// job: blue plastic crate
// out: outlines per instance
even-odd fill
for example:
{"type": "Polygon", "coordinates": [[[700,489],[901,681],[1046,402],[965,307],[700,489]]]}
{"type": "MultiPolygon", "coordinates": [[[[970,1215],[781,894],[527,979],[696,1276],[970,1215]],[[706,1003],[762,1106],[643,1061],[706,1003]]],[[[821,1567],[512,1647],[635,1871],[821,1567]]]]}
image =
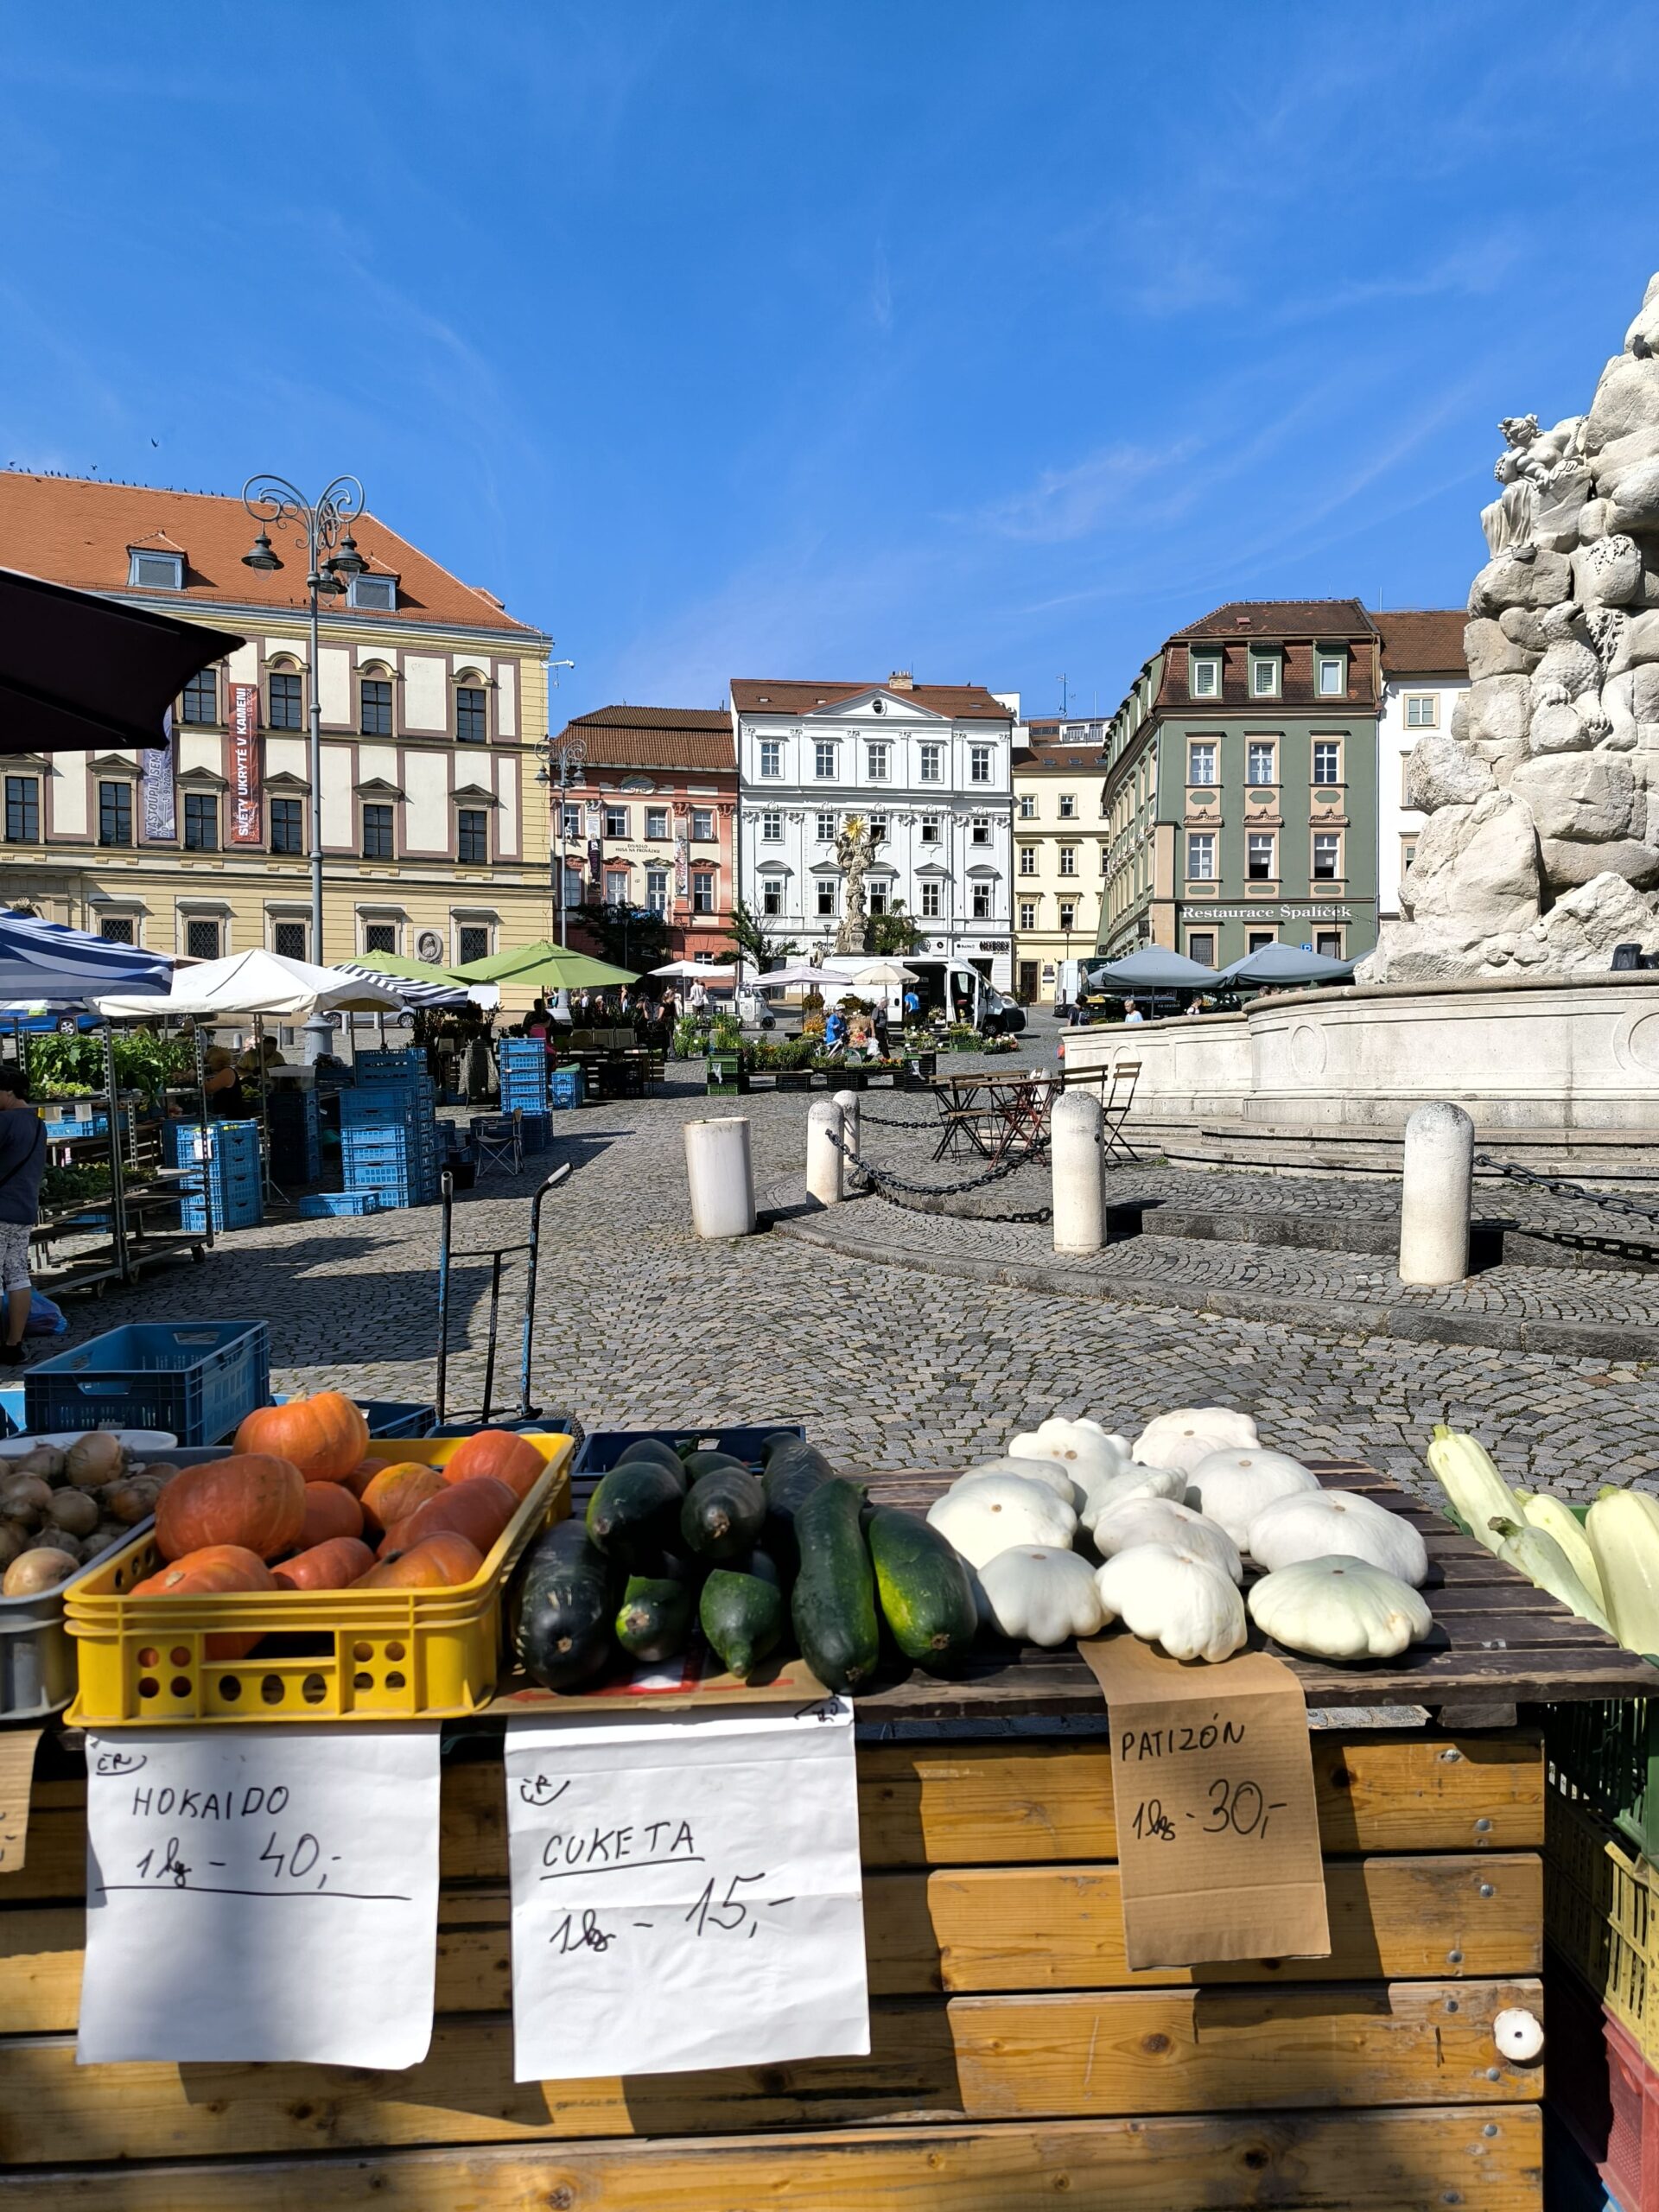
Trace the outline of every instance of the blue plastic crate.
{"type": "Polygon", "coordinates": [[[766,1437],[783,1432],[803,1438],[806,1433],[803,1424],[781,1421],[772,1423],[724,1428],[691,1425],[677,1430],[600,1431],[589,1433],[580,1446],[571,1473],[599,1476],[614,1466],[628,1446],[647,1437],[654,1437],[675,1447],[722,1450],[750,1465],[758,1465],[760,1445],[766,1437]]]}
{"type": "Polygon", "coordinates": [[[550,1101],[555,1109],[581,1106],[586,1103],[586,1072],[579,1066],[556,1068],[553,1071],[550,1085],[550,1101]]]}
{"type": "Polygon", "coordinates": [[[416,1080],[431,1081],[431,1077],[424,1052],[417,1048],[372,1050],[356,1054],[354,1065],[359,1084],[416,1080]]]}
{"type": "Polygon", "coordinates": [[[356,1402],[367,1421],[371,1439],[422,1438],[429,1435],[436,1427],[436,1407],[429,1402],[356,1402]]]}
{"type": "Polygon", "coordinates": [[[296,1212],[302,1218],[327,1218],[365,1216],[381,1210],[380,1194],[372,1190],[308,1194],[298,1199],[296,1212]]]}
{"type": "Polygon", "coordinates": [[[27,1428],[34,1433],[101,1426],[167,1430],[190,1446],[217,1443],[270,1397],[269,1330],[264,1321],[234,1320],[219,1322],[127,1325],[31,1367],[24,1377],[27,1428]]]}
{"type": "Polygon", "coordinates": [[[377,1124],[366,1128],[353,1128],[341,1132],[341,1149],[343,1156],[378,1157],[436,1157],[442,1147],[434,1129],[410,1129],[377,1124]]]}

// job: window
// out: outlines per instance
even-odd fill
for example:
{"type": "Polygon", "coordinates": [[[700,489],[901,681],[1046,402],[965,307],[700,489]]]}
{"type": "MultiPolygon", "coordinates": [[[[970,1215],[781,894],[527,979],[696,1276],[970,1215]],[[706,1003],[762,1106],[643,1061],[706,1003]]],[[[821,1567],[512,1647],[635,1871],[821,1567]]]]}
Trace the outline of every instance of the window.
{"type": "Polygon", "coordinates": [[[867,747],[867,770],[869,781],[884,781],[888,779],[890,770],[891,745],[886,741],[871,741],[867,747]]]}
{"type": "Polygon", "coordinates": [[[304,850],[302,802],[297,799],[279,798],[270,801],[270,849],[273,854],[302,854],[304,850]]]}
{"type": "Polygon", "coordinates": [[[1406,840],[1402,844],[1402,874],[1408,872],[1414,862],[1416,849],[1416,843],[1414,840],[1406,840]]]}
{"type": "Polygon", "coordinates": [[[971,784],[988,785],[992,782],[993,749],[987,746],[975,746],[969,748],[969,780],[971,784]]]}
{"type": "Polygon", "coordinates": [[[1276,780],[1276,743],[1272,740],[1249,741],[1247,752],[1247,785],[1257,786],[1273,785],[1276,780]]]}
{"type": "Polygon", "coordinates": [[[1189,833],[1187,839],[1187,876],[1189,880],[1207,881],[1215,880],[1215,858],[1216,839],[1213,832],[1189,833]]]}
{"type": "Polygon", "coordinates": [[[131,786],[126,782],[100,782],[99,788],[99,842],[101,847],[130,847],[133,842],[131,786]]]}
{"type": "Polygon", "coordinates": [[[696,869],[692,873],[692,911],[697,914],[710,914],[714,912],[715,876],[712,870],[696,869]]]}
{"type": "Polygon", "coordinates": [[[267,725],[269,728],[299,730],[302,726],[302,681],[299,674],[289,671],[272,671],[268,679],[269,702],[267,725]]]}
{"type": "Polygon", "coordinates": [[[458,964],[466,965],[488,957],[490,950],[490,931],[487,925],[463,925],[457,929],[458,964]]]}
{"type": "Polygon", "coordinates": [[[387,575],[354,575],[349,578],[347,604],[353,608],[385,612],[396,612],[397,598],[396,577],[387,575]]]}
{"type": "Polygon", "coordinates": [[[988,846],[991,842],[991,830],[989,818],[983,816],[975,816],[970,820],[970,843],[980,846],[988,846]]]}
{"type": "Polygon", "coordinates": [[[872,916],[885,915],[888,911],[889,887],[885,880],[876,880],[867,885],[867,897],[868,911],[872,916]]]}
{"type": "Polygon", "coordinates": [[[819,878],[816,887],[816,912],[820,917],[833,917],[836,912],[836,887],[834,880],[819,878]]]}
{"type": "Polygon", "coordinates": [[[8,842],[38,842],[40,834],[39,779],[30,776],[7,776],[4,780],[5,836],[8,842]]]}
{"type": "Polygon", "coordinates": [[[1276,944],[1278,940],[1276,932],[1270,931],[1252,931],[1247,933],[1247,949],[1249,953],[1255,953],[1276,944]]]}
{"type": "Polygon", "coordinates": [[[458,741],[484,743],[487,738],[487,715],[486,693],[483,688],[469,685],[458,685],[456,690],[456,734],[458,741]]]}
{"type": "Polygon", "coordinates": [[[1272,880],[1275,879],[1275,838],[1273,832],[1250,832],[1247,837],[1247,874],[1250,880],[1272,880]]]}
{"type": "Polygon", "coordinates": [[[1018,907],[1020,930],[1026,931],[1033,931],[1037,925],[1037,907],[1034,901],[1021,901],[1018,907]]]}
{"type": "Polygon", "coordinates": [[[568,804],[563,805],[561,814],[563,836],[568,839],[580,838],[582,833],[582,810],[580,804],[568,804]]]}
{"type": "Polygon", "coordinates": [[[1313,751],[1313,780],[1318,785],[1331,785],[1338,783],[1340,773],[1340,747],[1338,740],[1320,740],[1314,742],[1313,751]]]}
{"type": "Polygon", "coordinates": [[[664,841],[669,837],[669,810],[664,807],[647,807],[645,810],[645,836],[648,840],[664,841]]]}
{"type": "Polygon", "coordinates": [[[760,774],[763,777],[778,778],[782,774],[781,755],[782,752],[781,740],[762,740],[759,745],[760,774]]]}
{"type": "Polygon", "coordinates": [[[936,880],[926,880],[920,887],[920,912],[924,918],[938,918],[941,912],[941,885],[936,880]]]}
{"type": "Polygon", "coordinates": [[[184,849],[188,850],[212,852],[219,849],[219,800],[216,793],[189,791],[184,795],[184,849]]]}
{"type": "Polygon", "coordinates": [[[1018,804],[1018,812],[1020,819],[1027,821],[1036,819],[1037,809],[1035,795],[1028,791],[1019,794],[1018,804]]]}
{"type": "Polygon", "coordinates": [[[218,684],[216,670],[210,668],[200,671],[188,681],[181,695],[182,720],[186,724],[213,725],[218,721],[218,684]]]}
{"type": "Polygon", "coordinates": [[[1075,901],[1062,899],[1058,906],[1058,914],[1059,926],[1062,931],[1069,933],[1075,928],[1077,910],[1075,901]]]}
{"type": "Polygon", "coordinates": [[[366,859],[390,859],[394,857],[393,834],[393,808],[389,804],[365,804],[362,808],[363,824],[362,856],[366,859]]]}
{"type": "Polygon", "coordinates": [[[820,741],[814,743],[815,776],[817,779],[834,779],[837,772],[837,747],[834,742],[820,741]]]}
{"type": "Polygon", "coordinates": [[[888,836],[888,817],[884,813],[870,815],[868,818],[868,833],[873,845],[878,845],[886,842],[888,836]]]}
{"type": "Polygon", "coordinates": [[[1334,832],[1320,832],[1314,835],[1313,842],[1313,875],[1316,880],[1335,880],[1340,874],[1340,836],[1334,832]]]}
{"type": "Polygon", "coordinates": [[[1340,697],[1346,694],[1346,656],[1340,654],[1321,654],[1317,657],[1317,694],[1322,697],[1340,697]]]}
{"type": "Polygon", "coordinates": [[[143,551],[129,548],[130,558],[129,586],[147,588],[182,589],[184,558],[181,553],[143,551]]]}
{"type": "Polygon", "coordinates": [[[834,843],[836,834],[836,817],[833,812],[821,811],[816,815],[816,839],[822,843],[834,843]]]}
{"type": "Polygon", "coordinates": [[[1074,846],[1061,846],[1058,852],[1058,873],[1063,877],[1075,877],[1077,874],[1077,849],[1074,846]]]}
{"type": "Polygon", "coordinates": [[[1189,932],[1187,939],[1186,951],[1189,958],[1203,965],[1214,967],[1216,940],[1212,932],[1189,932]]]}
{"type": "Polygon", "coordinates": [[[360,683],[359,716],[359,733],[365,735],[386,736],[392,734],[392,684],[389,678],[365,677],[360,683]]]}
{"type": "Polygon", "coordinates": [[[659,915],[666,913],[668,903],[668,874],[666,870],[653,868],[646,871],[646,907],[649,912],[659,915]]]}
{"type": "Polygon", "coordinates": [[[760,834],[764,842],[782,842],[782,816],[780,811],[768,811],[763,813],[760,818],[760,834]]]}
{"type": "Polygon", "coordinates": [[[1328,957],[1340,959],[1344,957],[1340,931],[1316,931],[1314,949],[1318,954],[1328,957]]]}
{"type": "Polygon", "coordinates": [[[692,808],[690,833],[693,842],[713,842],[715,835],[714,810],[706,808],[692,808]]]}
{"type": "Polygon", "coordinates": [[[279,957],[302,961],[308,958],[308,926],[303,921],[276,921],[272,927],[272,949],[279,957]]]}
{"type": "Polygon", "coordinates": [[[937,742],[922,742],[918,748],[919,779],[923,781],[943,781],[944,745],[937,742]]]}
{"type": "Polygon", "coordinates": [[[99,936],[102,941],[131,946],[135,942],[135,923],[133,918],[109,916],[101,918],[99,926],[99,936]]]}
{"type": "Polygon", "coordinates": [[[941,819],[938,815],[924,815],[921,819],[920,832],[920,842],[925,844],[939,844],[942,841],[941,819]]]}
{"type": "Polygon", "coordinates": [[[783,887],[780,880],[769,876],[762,881],[762,913],[769,917],[779,916],[783,912],[783,887]]]}
{"type": "Polygon", "coordinates": [[[1275,697],[1279,690],[1279,664],[1276,656],[1254,656],[1251,660],[1251,696],[1256,697],[1275,697]]]}
{"type": "Polygon", "coordinates": [[[365,951],[395,955],[397,950],[397,925],[391,922],[365,922],[364,925],[364,946],[365,951]]]}
{"type": "Polygon", "coordinates": [[[629,809],[626,806],[607,805],[604,810],[604,833],[607,838],[626,839],[630,836],[629,809]]]}
{"type": "Polygon", "coordinates": [[[607,870],[605,879],[607,901],[615,905],[626,905],[629,900],[630,889],[628,872],[625,869],[607,870]]]}
{"type": "Polygon", "coordinates": [[[1407,695],[1405,701],[1405,725],[1410,728],[1425,728],[1436,727],[1438,702],[1435,695],[1407,695]]]}
{"type": "Polygon", "coordinates": [[[973,919],[988,920],[992,913],[992,886],[984,882],[974,882],[970,891],[970,910],[973,919]]]}
{"type": "Polygon", "coordinates": [[[489,861],[488,816],[485,809],[460,809],[457,813],[457,857],[461,864],[485,865],[489,861]]]}
{"type": "Polygon", "coordinates": [[[1018,874],[1022,877],[1034,877],[1038,873],[1038,852],[1035,847],[1023,844],[1019,849],[1018,861],[1018,874]]]}
{"type": "Polygon", "coordinates": [[[1192,697],[1215,697],[1220,695],[1220,660],[1216,657],[1192,655],[1190,658],[1191,690],[1192,697]]]}
{"type": "Polygon", "coordinates": [[[216,918],[186,918],[186,955],[194,959],[215,959],[219,957],[221,938],[220,922],[216,918]]]}
{"type": "Polygon", "coordinates": [[[1062,820],[1072,820],[1077,818],[1077,804],[1075,794],[1067,792],[1058,795],[1058,817],[1062,820]]]}
{"type": "Polygon", "coordinates": [[[584,878],[581,868],[566,863],[563,874],[563,903],[566,909],[580,906],[583,901],[584,878]]]}
{"type": "Polygon", "coordinates": [[[1213,787],[1217,782],[1217,746],[1214,741],[1195,741],[1188,744],[1188,786],[1199,787],[1213,787]]]}

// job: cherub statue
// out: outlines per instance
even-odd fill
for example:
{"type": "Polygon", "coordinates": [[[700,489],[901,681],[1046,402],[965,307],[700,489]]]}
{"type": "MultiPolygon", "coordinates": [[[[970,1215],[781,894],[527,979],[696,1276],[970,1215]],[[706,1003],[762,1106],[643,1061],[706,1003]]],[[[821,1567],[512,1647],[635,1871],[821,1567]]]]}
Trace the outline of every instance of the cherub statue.
{"type": "Polygon", "coordinates": [[[1507,445],[1494,467],[1494,478],[1504,487],[1498,499],[1482,510],[1481,521],[1491,558],[1505,553],[1526,562],[1536,556],[1534,533],[1541,496],[1575,461],[1583,418],[1569,416],[1548,433],[1541,433],[1535,413],[1519,417],[1503,418],[1499,426],[1507,445]]]}

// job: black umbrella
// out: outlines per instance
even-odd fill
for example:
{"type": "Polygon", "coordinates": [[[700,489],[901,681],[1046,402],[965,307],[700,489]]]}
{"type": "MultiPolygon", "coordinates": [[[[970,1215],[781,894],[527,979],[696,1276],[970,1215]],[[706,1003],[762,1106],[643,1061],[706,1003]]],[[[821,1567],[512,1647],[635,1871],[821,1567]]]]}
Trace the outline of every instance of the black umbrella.
{"type": "Polygon", "coordinates": [[[0,754],[100,750],[108,747],[155,748],[165,744],[163,717],[189,677],[242,645],[241,637],[15,571],[0,569],[0,754]]]}

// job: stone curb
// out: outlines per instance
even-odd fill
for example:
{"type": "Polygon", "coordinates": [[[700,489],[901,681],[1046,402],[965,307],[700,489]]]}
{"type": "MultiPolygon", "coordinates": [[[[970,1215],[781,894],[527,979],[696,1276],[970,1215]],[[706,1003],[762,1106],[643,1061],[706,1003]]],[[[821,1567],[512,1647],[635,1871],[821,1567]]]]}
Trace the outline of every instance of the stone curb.
{"type": "Polygon", "coordinates": [[[1121,1287],[1040,1262],[953,1256],[947,1259],[845,1230],[828,1233],[820,1218],[829,1209],[802,1210],[793,1193],[777,1192],[760,1211],[762,1226],[847,1257],[925,1273],[1103,1302],[1166,1307],[1246,1321],[1286,1324],[1321,1332],[1544,1354],[1551,1357],[1641,1363],[1659,1361],[1659,1327],[1517,1319],[1499,1314],[1450,1313],[1402,1304],[1277,1299],[1249,1290],[1196,1290],[1175,1282],[1154,1294],[1146,1286],[1121,1287]]]}

